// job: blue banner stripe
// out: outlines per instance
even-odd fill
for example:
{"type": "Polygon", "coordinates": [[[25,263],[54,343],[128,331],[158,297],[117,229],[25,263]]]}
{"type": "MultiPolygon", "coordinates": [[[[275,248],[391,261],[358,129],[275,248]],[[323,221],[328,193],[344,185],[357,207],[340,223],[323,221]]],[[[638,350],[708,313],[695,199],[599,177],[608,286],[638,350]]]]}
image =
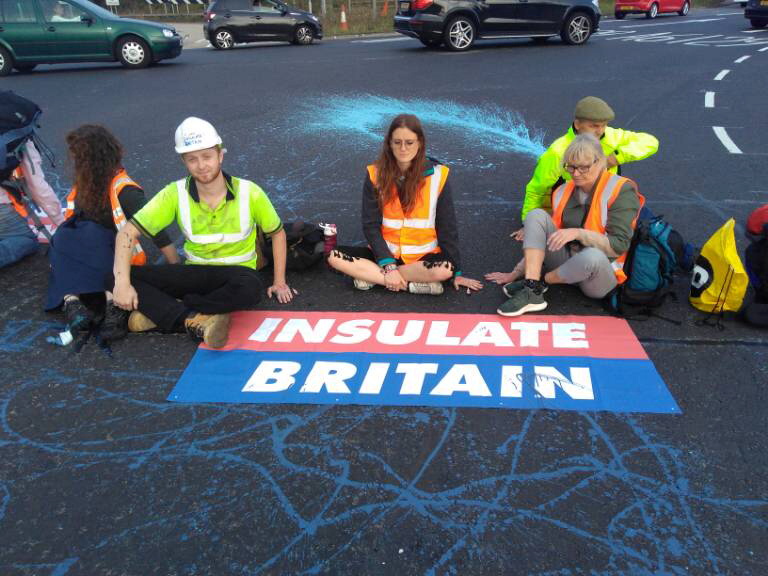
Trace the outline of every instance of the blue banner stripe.
{"type": "Polygon", "coordinates": [[[167,400],[178,402],[398,405],[502,408],[521,409],[546,408],[560,410],[625,412],[680,413],[680,409],[650,360],[552,357],[504,357],[350,353],[219,351],[199,349],[167,400]]]}

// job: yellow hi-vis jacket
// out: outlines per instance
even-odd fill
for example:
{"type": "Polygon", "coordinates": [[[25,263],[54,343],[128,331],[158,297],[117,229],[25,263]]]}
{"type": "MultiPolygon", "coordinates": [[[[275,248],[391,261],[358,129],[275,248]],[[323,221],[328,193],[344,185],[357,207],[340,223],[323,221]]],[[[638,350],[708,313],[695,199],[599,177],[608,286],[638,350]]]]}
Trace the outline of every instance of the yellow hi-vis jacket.
{"type": "MultiPolygon", "coordinates": [[[[571,180],[571,175],[562,168],[563,157],[566,149],[577,134],[571,126],[566,134],[555,140],[539,159],[533,175],[526,188],[521,217],[524,220],[528,212],[536,208],[542,208],[547,210],[551,208],[551,196],[553,189],[560,179],[567,182],[571,180]]],[[[606,127],[604,135],[600,141],[604,152],[606,156],[615,155],[619,165],[647,158],[657,152],[659,143],[655,137],[647,133],[633,132],[621,129],[606,127]]],[[[611,167],[608,172],[617,173],[618,167],[611,167]]]]}

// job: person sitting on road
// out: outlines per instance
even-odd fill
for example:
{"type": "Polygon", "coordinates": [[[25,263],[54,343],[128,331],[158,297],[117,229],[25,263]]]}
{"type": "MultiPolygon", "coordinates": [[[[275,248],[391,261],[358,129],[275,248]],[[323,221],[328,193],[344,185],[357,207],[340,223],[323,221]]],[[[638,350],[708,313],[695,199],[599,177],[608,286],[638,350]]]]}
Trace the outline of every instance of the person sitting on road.
{"type": "MultiPolygon", "coordinates": [[[[559,185],[570,180],[572,176],[562,168],[563,152],[578,134],[592,134],[599,140],[607,160],[608,172],[621,174],[621,165],[647,158],[657,152],[659,143],[655,137],[647,133],[633,132],[608,126],[615,117],[614,111],[604,100],[589,95],[578,102],[575,109],[573,122],[567,133],[555,140],[538,160],[534,173],[526,188],[521,217],[523,223],[529,212],[537,208],[551,210],[551,193],[559,185]]],[[[513,273],[494,272],[486,275],[486,279],[503,285],[514,280],[513,273]]],[[[520,228],[511,235],[515,240],[522,241],[524,228],[520,228]]]]}
{"type": "Polygon", "coordinates": [[[122,229],[118,237],[114,263],[114,298],[117,305],[132,312],[128,323],[129,331],[140,332],[158,328],[165,332],[186,332],[213,348],[222,348],[227,342],[230,312],[253,308],[260,298],[261,285],[257,271],[256,241],[259,230],[271,237],[274,281],[267,291],[269,297],[276,296],[280,303],[289,303],[296,292],[287,285],[285,275],[287,248],[286,235],[280,219],[264,191],[253,182],[231,176],[222,171],[224,152],[221,138],[214,127],[204,120],[190,116],[182,122],[175,132],[175,150],[180,156],[190,175],[166,186],[122,229]],[[186,265],[171,265],[131,267],[131,252],[141,233],[155,234],[175,221],[183,233],[186,265]]]}
{"type": "Polygon", "coordinates": [[[381,285],[392,291],[408,291],[412,293],[437,295],[443,292],[442,282],[452,278],[455,289],[480,290],[481,282],[462,276],[457,227],[450,184],[448,167],[426,156],[425,136],[419,119],[414,115],[402,114],[394,118],[389,127],[376,163],[368,166],[363,190],[362,209],[363,231],[370,247],[339,247],[330,253],[328,261],[331,267],[353,278],[355,287],[365,291],[376,285],[381,285]]]}
{"type": "MultiPolygon", "coordinates": [[[[39,244],[36,236],[27,224],[28,209],[10,187],[14,180],[10,180],[8,190],[0,186],[0,268],[12,264],[37,251],[39,244]]],[[[54,226],[59,226],[64,220],[61,203],[44,176],[40,154],[32,141],[28,140],[24,145],[17,174],[24,180],[24,188],[36,205],[43,209],[50,219],[54,226]]]]}
{"type": "MultiPolygon", "coordinates": [[[[111,277],[116,234],[146,202],[142,188],[130,178],[122,164],[123,148],[115,136],[101,125],[83,125],[68,134],[66,138],[69,154],[74,166],[74,185],[67,198],[66,221],[58,228],[51,241],[50,260],[51,265],[45,309],[52,310],[64,304],[64,311],[70,330],[88,330],[101,322],[100,334],[106,341],[123,337],[127,331],[127,313],[113,305],[111,277]]],[[[166,233],[159,230],[152,240],[170,262],[179,262],[178,253],[166,233]]],[[[135,245],[133,255],[133,264],[140,265],[146,263],[146,255],[140,245],[135,245]]]]}
{"type": "Polygon", "coordinates": [[[525,278],[503,285],[503,291],[509,299],[496,311],[502,316],[517,316],[525,313],[544,310],[548,305],[543,296],[550,284],[577,284],[586,296],[598,299],[605,297],[618,284],[627,280],[622,268],[631,243],[637,218],[644,202],[634,181],[608,172],[608,160],[599,141],[591,133],[576,136],[563,154],[563,169],[573,176],[571,180],[560,185],[552,194],[552,214],[539,207],[531,211],[524,222],[523,259],[514,270],[514,276],[525,278]]]}

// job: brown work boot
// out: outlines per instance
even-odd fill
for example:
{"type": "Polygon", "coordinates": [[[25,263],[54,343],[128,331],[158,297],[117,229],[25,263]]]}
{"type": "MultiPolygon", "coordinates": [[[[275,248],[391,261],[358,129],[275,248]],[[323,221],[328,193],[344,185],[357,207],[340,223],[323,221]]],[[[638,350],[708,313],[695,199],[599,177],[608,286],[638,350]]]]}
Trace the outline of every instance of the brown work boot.
{"type": "Polygon", "coordinates": [[[137,310],[133,310],[128,318],[128,332],[144,332],[156,329],[157,325],[153,321],[137,310]]]}
{"type": "Polygon", "coordinates": [[[208,346],[216,349],[224,347],[227,343],[230,320],[230,314],[218,314],[210,315],[199,313],[195,313],[186,319],[184,322],[186,330],[193,338],[200,339],[208,346]]]}

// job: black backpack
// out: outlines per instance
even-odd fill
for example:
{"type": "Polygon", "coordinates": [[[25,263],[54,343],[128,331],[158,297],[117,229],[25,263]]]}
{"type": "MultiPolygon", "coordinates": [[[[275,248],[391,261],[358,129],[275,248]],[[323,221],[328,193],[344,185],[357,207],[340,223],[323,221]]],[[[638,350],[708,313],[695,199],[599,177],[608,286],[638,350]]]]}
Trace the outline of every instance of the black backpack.
{"type": "Polygon", "coordinates": [[[751,325],[759,327],[768,327],[768,223],[763,223],[760,231],[754,230],[748,236],[752,242],[747,246],[745,253],[745,267],[754,291],[754,298],[745,304],[740,313],[742,318],[751,325]]]}
{"type": "Polygon", "coordinates": [[[0,182],[8,180],[20,162],[22,146],[34,135],[42,111],[35,103],[10,91],[0,91],[0,182]]]}
{"type": "MultiPolygon", "coordinates": [[[[315,265],[323,259],[324,232],[318,225],[300,221],[284,223],[287,239],[287,249],[286,270],[297,271],[305,270],[315,265]]],[[[269,265],[269,259],[271,255],[271,238],[267,237],[260,233],[258,238],[259,268],[269,265]]]]}

